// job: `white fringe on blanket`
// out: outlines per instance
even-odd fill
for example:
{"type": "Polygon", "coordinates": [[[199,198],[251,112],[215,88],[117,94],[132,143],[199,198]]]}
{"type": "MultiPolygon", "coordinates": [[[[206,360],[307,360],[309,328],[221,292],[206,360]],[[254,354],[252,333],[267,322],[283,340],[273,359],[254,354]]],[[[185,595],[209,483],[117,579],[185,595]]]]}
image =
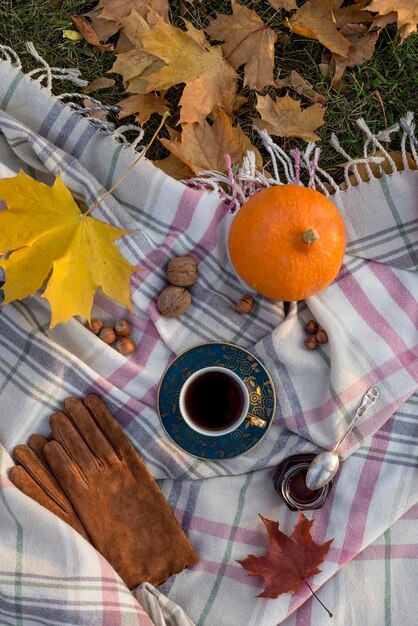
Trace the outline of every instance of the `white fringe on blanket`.
{"type": "MultiPolygon", "coordinates": [[[[70,106],[78,113],[86,117],[90,123],[94,125],[100,130],[111,133],[114,139],[131,145],[135,149],[144,149],[140,144],[144,135],[143,129],[137,124],[128,124],[119,126],[115,129],[115,124],[109,121],[95,118],[89,114],[98,111],[112,112],[117,113],[122,109],[116,105],[105,105],[91,95],[73,92],[75,93],[66,93],[56,96],[61,101],[69,100],[65,103],[70,106]],[[76,99],[87,99],[96,106],[84,107],[75,102],[76,99]],[[129,142],[124,134],[129,131],[137,133],[137,137],[129,142]]],[[[68,81],[79,87],[87,86],[88,82],[80,77],[81,71],[77,68],[67,68],[51,67],[37,51],[32,42],[27,42],[26,46],[29,53],[40,63],[40,67],[30,71],[26,75],[50,91],[54,80],[68,81]],[[45,80],[46,84],[42,85],[45,80]]],[[[0,57],[14,66],[21,70],[22,66],[20,58],[12,48],[6,45],[0,45],[0,57]]]]}
{"type": "MultiPolygon", "coordinates": [[[[258,130],[259,135],[270,157],[273,176],[257,170],[254,152],[248,151],[240,166],[232,166],[229,155],[225,154],[226,174],[215,170],[203,170],[197,177],[181,181],[189,186],[217,191],[231,211],[235,211],[259,190],[272,186],[286,184],[304,185],[310,188],[318,189],[328,197],[340,190],[339,184],[319,165],[321,149],[311,141],[303,152],[296,148],[286,152],[274,142],[266,130],[258,130]]],[[[413,112],[408,112],[398,123],[373,135],[363,118],[357,119],[357,124],[366,136],[363,147],[363,158],[352,158],[341,146],[335,134],[331,134],[331,143],[338,153],[346,159],[344,166],[344,177],[347,188],[353,185],[350,175],[355,177],[356,185],[363,181],[359,169],[360,164],[364,166],[369,180],[383,175],[384,171],[381,164],[384,162],[390,166],[390,174],[398,171],[396,163],[381,142],[390,143],[393,134],[402,131],[401,144],[401,154],[403,169],[411,169],[407,151],[407,142],[413,161],[418,169],[418,141],[415,135],[415,125],[413,112]],[[370,164],[377,166],[373,171],[370,164]]],[[[109,132],[114,139],[129,144],[135,149],[145,149],[140,143],[145,132],[139,124],[128,124],[115,127],[114,123],[92,117],[91,113],[98,111],[119,112],[121,107],[114,105],[104,105],[91,95],[73,92],[61,94],[57,98],[69,105],[78,113],[84,116],[101,131],[109,132]],[[75,102],[76,99],[88,99],[94,106],[83,107],[75,102]],[[137,132],[137,137],[130,141],[125,136],[125,132],[137,132]]],[[[53,80],[67,80],[78,86],[86,86],[88,82],[80,77],[80,71],[77,67],[67,69],[50,66],[37,51],[32,42],[27,42],[27,50],[42,65],[26,74],[41,85],[46,79],[46,88],[51,92],[53,80]]],[[[12,48],[6,45],[0,45],[0,57],[22,70],[20,58],[12,48]]]]}
{"type": "MultiPolygon", "coordinates": [[[[248,151],[241,165],[232,167],[229,156],[225,155],[227,174],[212,170],[202,171],[199,176],[182,182],[194,187],[208,188],[217,191],[229,207],[231,212],[235,211],[255,193],[265,187],[286,184],[306,185],[308,187],[322,191],[328,197],[341,189],[335,180],[319,166],[320,148],[313,142],[309,143],[304,151],[295,148],[287,153],[275,143],[266,131],[262,130],[259,135],[270,157],[273,176],[264,174],[256,169],[255,155],[252,151],[248,151]]],[[[347,188],[353,185],[350,174],[354,176],[357,185],[363,181],[359,169],[359,165],[364,165],[369,180],[383,175],[384,171],[381,165],[384,161],[390,167],[389,175],[395,172],[399,169],[390,154],[380,142],[388,143],[392,138],[392,134],[402,131],[401,146],[401,154],[403,170],[411,169],[407,151],[407,144],[416,167],[418,168],[417,139],[415,135],[415,125],[413,113],[409,111],[398,123],[373,135],[362,117],[356,122],[366,136],[363,148],[363,158],[353,158],[342,148],[334,133],[331,137],[331,143],[338,153],[346,159],[344,166],[344,177],[347,188]],[[373,171],[370,167],[371,163],[378,167],[373,171]]]]}

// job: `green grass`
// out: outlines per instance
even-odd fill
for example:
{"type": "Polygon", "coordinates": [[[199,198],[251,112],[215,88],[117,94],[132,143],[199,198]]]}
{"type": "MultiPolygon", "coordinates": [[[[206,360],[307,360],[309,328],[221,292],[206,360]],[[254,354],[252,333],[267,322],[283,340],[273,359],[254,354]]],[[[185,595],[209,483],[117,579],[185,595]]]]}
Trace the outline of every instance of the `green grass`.
{"type": "MultiPolygon", "coordinates": [[[[274,11],[266,0],[256,0],[244,4],[254,10],[277,31],[284,33],[285,45],[277,45],[276,65],[285,76],[292,70],[296,70],[327,98],[325,124],[316,132],[321,136],[322,166],[335,175],[339,170],[334,168],[341,160],[330,145],[328,140],[332,131],[336,133],[345,149],[354,156],[362,154],[363,137],[354,120],[362,116],[373,130],[385,127],[385,117],[389,126],[408,110],[417,111],[418,81],[418,35],[411,35],[401,46],[395,25],[390,26],[381,33],[372,59],[361,66],[346,71],[342,86],[337,90],[330,87],[330,78],[323,78],[318,67],[324,53],[324,47],[317,42],[289,33],[282,25],[284,13],[274,11]]],[[[112,54],[98,52],[83,41],[73,42],[63,37],[63,29],[74,29],[70,14],[83,14],[97,3],[80,0],[0,0],[0,43],[9,45],[21,56],[26,72],[38,65],[26,51],[25,41],[32,40],[40,54],[52,65],[62,67],[80,67],[83,78],[90,80],[106,74],[115,60],[112,54]]],[[[181,27],[183,18],[190,20],[198,28],[204,28],[216,12],[230,12],[230,1],[209,1],[192,5],[180,0],[170,1],[172,23],[181,27]]],[[[258,139],[251,125],[256,97],[253,91],[247,89],[243,92],[248,98],[248,104],[240,111],[239,120],[244,129],[257,143],[258,139]]],[[[125,96],[118,75],[109,75],[118,81],[115,87],[92,94],[106,104],[115,104],[125,96]]],[[[176,106],[181,94],[181,88],[170,89],[167,95],[173,105],[170,126],[176,123],[176,106]]],[[[57,82],[54,86],[55,93],[75,90],[71,84],[57,82]]],[[[167,153],[158,142],[152,149],[151,158],[160,158],[167,153]]],[[[157,116],[146,125],[146,136],[150,136],[158,123],[157,116]]],[[[281,146],[305,145],[304,141],[282,140],[281,146]]],[[[275,94],[274,90],[268,88],[263,93],[275,94]]],[[[292,97],[301,97],[290,90],[292,97]]],[[[302,98],[305,105],[310,104],[302,98]]]]}

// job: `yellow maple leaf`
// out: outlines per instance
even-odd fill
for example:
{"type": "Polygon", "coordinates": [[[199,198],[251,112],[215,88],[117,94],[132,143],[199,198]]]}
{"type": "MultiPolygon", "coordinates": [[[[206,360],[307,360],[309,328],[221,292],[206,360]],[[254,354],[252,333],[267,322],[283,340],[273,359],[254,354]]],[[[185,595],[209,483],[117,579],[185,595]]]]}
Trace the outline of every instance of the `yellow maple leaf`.
{"type": "Polygon", "coordinates": [[[4,298],[3,304],[35,294],[48,277],[47,287],[42,295],[49,301],[52,313],[51,327],[76,315],[80,315],[89,319],[96,289],[100,287],[107,296],[133,310],[129,292],[131,274],[138,269],[126,260],[115,244],[115,240],[134,231],[116,228],[81,212],[70,192],[65,186],[59,174],[51,187],[35,180],[21,171],[15,178],[0,179],[0,198],[7,204],[7,209],[0,211],[0,250],[9,251],[8,257],[0,261],[5,273],[4,298]]]}
{"type": "Polygon", "coordinates": [[[272,135],[282,137],[299,137],[307,141],[316,141],[320,138],[312,132],[324,123],[324,116],[325,108],[320,104],[316,103],[302,110],[299,101],[293,99],[288,95],[278,98],[274,101],[268,96],[258,96],[258,100],[256,108],[261,115],[261,119],[252,119],[254,125],[261,130],[265,130],[272,135]]]}

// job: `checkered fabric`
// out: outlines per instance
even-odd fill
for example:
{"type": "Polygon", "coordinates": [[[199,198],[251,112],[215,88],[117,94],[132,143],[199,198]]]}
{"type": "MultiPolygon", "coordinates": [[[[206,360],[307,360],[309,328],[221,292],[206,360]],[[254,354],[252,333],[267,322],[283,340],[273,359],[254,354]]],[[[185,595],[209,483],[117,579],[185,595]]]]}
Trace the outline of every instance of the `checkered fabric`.
{"type": "MultiPolygon", "coordinates": [[[[370,385],[379,387],[380,399],[346,441],[341,471],[324,508],[314,512],[313,536],[319,541],[335,538],[321,572],[309,582],[334,613],[334,625],[415,625],[413,574],[417,556],[418,446],[418,335],[417,330],[418,174],[409,168],[332,195],[347,224],[349,242],[343,266],[335,282],[322,293],[284,311],[282,304],[258,297],[253,313],[243,318],[233,306],[244,292],[229,263],[225,241],[232,217],[217,193],[193,189],[171,179],[144,159],[94,212],[96,218],[136,232],[120,240],[120,250],[141,269],[132,278],[133,315],[98,293],[92,314],[106,321],[124,318],[131,322],[138,351],[127,359],[86,330],[78,318],[49,330],[50,312],[46,300],[38,296],[5,306],[0,312],[0,624],[32,626],[38,624],[226,626],[322,626],[329,618],[305,588],[292,598],[288,593],[273,601],[254,597],[262,590],[261,578],[249,577],[236,561],[266,548],[266,536],[258,514],[278,520],[283,531],[290,532],[297,517],[280,502],[271,482],[276,463],[292,454],[329,447],[337,440],[370,385]],[[201,559],[196,566],[168,580],[157,590],[146,584],[130,593],[108,563],[69,527],[15,489],[6,476],[13,447],[34,432],[48,433],[48,417],[65,397],[93,392],[101,395],[153,473],[201,559]],[[279,402],[275,422],[261,442],[248,453],[231,460],[203,461],[189,456],[166,437],[156,411],[157,386],[166,367],[182,350],[206,341],[226,341],[248,348],[271,372],[279,402]],[[162,318],[156,308],[156,296],[166,284],[164,268],[171,257],[189,253],[199,262],[200,279],[192,288],[193,306],[179,319],[162,318]],[[304,323],[313,316],[328,331],[329,343],[310,353],[304,348],[304,323]]],[[[73,194],[91,206],[119,177],[137,156],[131,146],[119,143],[7,62],[0,62],[0,175],[8,176],[22,168],[37,179],[50,183],[59,170],[73,194]]]]}

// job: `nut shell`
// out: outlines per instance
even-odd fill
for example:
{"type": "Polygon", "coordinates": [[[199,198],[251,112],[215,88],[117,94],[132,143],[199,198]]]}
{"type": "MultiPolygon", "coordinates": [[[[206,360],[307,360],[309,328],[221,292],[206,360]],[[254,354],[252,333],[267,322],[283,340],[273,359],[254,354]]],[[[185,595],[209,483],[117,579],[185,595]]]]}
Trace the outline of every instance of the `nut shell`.
{"type": "Polygon", "coordinates": [[[102,330],[103,326],[104,326],[102,321],[96,318],[94,318],[90,320],[92,321],[86,323],[86,328],[92,332],[97,335],[102,330]]]}
{"type": "Polygon", "coordinates": [[[122,319],[117,321],[114,326],[114,330],[116,335],[122,337],[126,337],[130,334],[131,330],[131,324],[125,320],[122,319]]]}
{"type": "Polygon", "coordinates": [[[246,295],[241,298],[237,301],[236,308],[239,313],[246,314],[250,313],[253,309],[254,305],[254,298],[250,295],[246,295]]]}
{"type": "Polygon", "coordinates": [[[309,320],[306,325],[305,328],[306,332],[312,335],[314,335],[318,332],[319,328],[319,327],[318,323],[314,320],[309,320]]]}
{"type": "Polygon", "coordinates": [[[131,339],[127,337],[119,337],[116,342],[115,347],[118,352],[125,356],[132,354],[136,349],[136,345],[134,341],[131,339]]]}
{"type": "Polygon", "coordinates": [[[99,338],[107,344],[112,344],[116,339],[116,335],[112,327],[103,327],[99,334],[99,338]]]}
{"type": "Polygon", "coordinates": [[[183,287],[190,286],[196,282],[199,276],[198,264],[192,257],[185,255],[187,256],[181,256],[170,260],[167,267],[167,276],[170,283],[175,286],[183,287]]]}
{"type": "Polygon", "coordinates": [[[175,318],[184,314],[190,306],[192,301],[191,295],[185,288],[174,286],[169,286],[162,291],[157,300],[157,308],[161,315],[168,317],[175,318]]]}
{"type": "Polygon", "coordinates": [[[312,350],[316,349],[318,346],[319,345],[317,340],[315,336],[311,335],[305,339],[305,342],[304,342],[307,349],[312,350]]]}
{"type": "Polygon", "coordinates": [[[328,343],[328,336],[325,330],[321,329],[315,334],[315,337],[319,344],[324,344],[328,343]]]}

